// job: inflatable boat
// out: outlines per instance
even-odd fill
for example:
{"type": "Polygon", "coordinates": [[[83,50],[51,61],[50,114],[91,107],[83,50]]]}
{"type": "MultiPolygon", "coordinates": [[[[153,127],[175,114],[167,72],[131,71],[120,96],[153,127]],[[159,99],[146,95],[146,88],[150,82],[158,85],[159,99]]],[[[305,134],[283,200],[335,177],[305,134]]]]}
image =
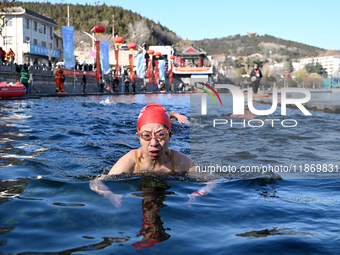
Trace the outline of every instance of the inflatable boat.
{"type": "Polygon", "coordinates": [[[4,82],[0,82],[0,98],[11,97],[18,97],[22,96],[26,94],[26,88],[22,83],[18,82],[14,83],[14,84],[11,82],[7,83],[6,81],[2,81],[4,82]]]}

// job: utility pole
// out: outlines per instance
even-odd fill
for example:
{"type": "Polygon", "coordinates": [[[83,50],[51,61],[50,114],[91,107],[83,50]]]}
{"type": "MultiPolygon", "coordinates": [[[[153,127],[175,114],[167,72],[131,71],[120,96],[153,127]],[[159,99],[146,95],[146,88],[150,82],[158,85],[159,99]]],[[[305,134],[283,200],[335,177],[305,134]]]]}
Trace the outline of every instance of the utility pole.
{"type": "Polygon", "coordinates": [[[112,37],[113,39],[115,37],[114,32],[115,32],[114,27],[114,21],[115,23],[114,19],[114,15],[112,15],[112,37]]]}
{"type": "Polygon", "coordinates": [[[69,5],[67,5],[67,26],[70,26],[70,18],[69,9],[69,5]]]}

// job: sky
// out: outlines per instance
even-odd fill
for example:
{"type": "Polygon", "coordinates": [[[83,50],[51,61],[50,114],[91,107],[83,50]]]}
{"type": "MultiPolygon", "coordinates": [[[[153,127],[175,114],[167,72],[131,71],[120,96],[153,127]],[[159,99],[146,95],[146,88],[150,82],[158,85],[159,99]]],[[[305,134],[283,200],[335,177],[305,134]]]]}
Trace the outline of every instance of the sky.
{"type": "MultiPolygon", "coordinates": [[[[238,34],[245,35],[249,32],[254,32],[260,35],[268,34],[276,37],[326,49],[340,50],[340,34],[339,30],[340,18],[340,0],[262,0],[171,0],[169,1],[155,0],[57,0],[49,0],[48,2],[54,3],[87,4],[91,5],[96,3],[117,6],[130,10],[161,24],[174,32],[183,39],[194,40],[220,38],[238,34]]],[[[34,2],[47,2],[45,1],[35,0],[34,2]]]]}

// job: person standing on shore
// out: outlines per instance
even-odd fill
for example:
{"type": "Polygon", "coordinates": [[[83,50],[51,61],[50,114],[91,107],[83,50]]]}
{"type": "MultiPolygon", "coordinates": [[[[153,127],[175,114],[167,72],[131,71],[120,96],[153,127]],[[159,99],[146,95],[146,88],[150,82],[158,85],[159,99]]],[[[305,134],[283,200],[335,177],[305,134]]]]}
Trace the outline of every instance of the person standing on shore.
{"type": "Polygon", "coordinates": [[[14,61],[15,59],[15,54],[11,48],[10,48],[8,52],[7,51],[6,60],[9,61],[14,61]]]}
{"type": "Polygon", "coordinates": [[[22,69],[19,74],[19,78],[21,83],[26,87],[26,93],[29,94],[28,85],[29,80],[30,76],[29,72],[27,68],[26,64],[24,64],[22,69]]]}
{"type": "Polygon", "coordinates": [[[118,90],[119,84],[119,80],[116,76],[113,80],[112,88],[113,86],[112,90],[113,88],[113,92],[117,92],[118,90]]]}
{"type": "Polygon", "coordinates": [[[132,86],[133,91],[131,92],[135,93],[136,91],[136,81],[134,80],[133,79],[132,86]]]}
{"type": "Polygon", "coordinates": [[[60,92],[64,92],[64,88],[65,76],[62,69],[61,71],[60,69],[60,77],[59,88],[60,92]]]}
{"type": "Polygon", "coordinates": [[[104,92],[105,83],[105,79],[103,75],[101,74],[100,78],[99,85],[100,92],[104,92]]]}
{"type": "Polygon", "coordinates": [[[2,48],[1,46],[0,49],[0,55],[3,63],[4,62],[5,62],[6,57],[6,53],[2,48]]]}
{"type": "Polygon", "coordinates": [[[257,94],[261,79],[262,79],[262,73],[257,64],[255,64],[254,67],[255,68],[251,71],[250,76],[251,77],[253,93],[256,94],[257,94]]]}
{"type": "Polygon", "coordinates": [[[62,70],[60,65],[58,65],[58,67],[55,73],[56,90],[56,94],[57,93],[59,92],[60,82],[60,73],[62,70]]]}
{"type": "Polygon", "coordinates": [[[86,77],[86,72],[83,72],[82,78],[83,90],[82,92],[85,93],[86,87],[87,78],[86,77]]]}
{"type": "Polygon", "coordinates": [[[127,77],[124,81],[125,87],[125,93],[129,93],[129,83],[130,83],[128,78],[127,77]]]}

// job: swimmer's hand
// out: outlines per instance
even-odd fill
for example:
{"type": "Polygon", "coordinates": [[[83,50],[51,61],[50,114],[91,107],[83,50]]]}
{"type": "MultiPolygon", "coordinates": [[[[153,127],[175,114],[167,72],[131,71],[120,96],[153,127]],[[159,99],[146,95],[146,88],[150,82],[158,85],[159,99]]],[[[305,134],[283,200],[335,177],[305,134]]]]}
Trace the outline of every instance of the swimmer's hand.
{"type": "Polygon", "coordinates": [[[185,203],[187,206],[191,207],[191,203],[193,203],[196,199],[197,197],[206,195],[207,193],[202,190],[199,190],[187,195],[189,197],[189,201],[185,203]]]}
{"type": "Polygon", "coordinates": [[[121,205],[122,199],[122,195],[116,194],[109,190],[109,189],[101,180],[97,179],[90,181],[90,189],[94,191],[101,195],[110,200],[111,203],[117,208],[119,208],[121,205]]]}
{"type": "Polygon", "coordinates": [[[193,192],[190,194],[188,194],[189,200],[186,204],[187,205],[190,207],[192,202],[194,202],[195,201],[197,197],[206,196],[209,192],[213,191],[211,190],[217,186],[218,185],[214,182],[208,182],[206,186],[198,190],[193,192]]]}
{"type": "Polygon", "coordinates": [[[112,193],[114,192],[107,192],[109,193],[105,193],[104,196],[106,198],[117,208],[121,207],[121,204],[123,195],[112,193]]]}
{"type": "MultiPolygon", "coordinates": [[[[172,110],[169,114],[170,118],[173,117],[177,118],[178,122],[182,124],[184,124],[188,122],[188,118],[186,116],[173,111],[172,110]]],[[[172,120],[170,121],[174,122],[176,121],[172,120]]]]}

